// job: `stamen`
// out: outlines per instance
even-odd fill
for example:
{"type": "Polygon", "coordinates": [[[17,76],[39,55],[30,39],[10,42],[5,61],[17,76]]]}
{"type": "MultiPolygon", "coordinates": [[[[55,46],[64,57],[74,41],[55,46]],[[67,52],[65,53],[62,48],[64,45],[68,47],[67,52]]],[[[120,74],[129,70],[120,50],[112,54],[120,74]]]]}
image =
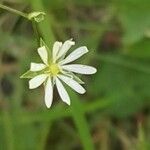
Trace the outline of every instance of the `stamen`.
{"type": "Polygon", "coordinates": [[[60,71],[59,66],[56,64],[50,64],[48,68],[45,72],[46,73],[50,74],[52,76],[56,76],[60,71]]]}

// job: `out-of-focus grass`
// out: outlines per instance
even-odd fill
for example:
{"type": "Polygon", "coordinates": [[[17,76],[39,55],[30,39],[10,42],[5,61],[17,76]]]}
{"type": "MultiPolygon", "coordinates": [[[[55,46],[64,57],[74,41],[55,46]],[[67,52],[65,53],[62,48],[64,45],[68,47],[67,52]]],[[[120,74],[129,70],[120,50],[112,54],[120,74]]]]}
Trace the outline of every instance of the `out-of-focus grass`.
{"type": "Polygon", "coordinates": [[[113,0],[109,1],[97,0],[70,1],[58,0],[53,1],[43,0],[33,0],[29,1],[13,0],[15,1],[6,3],[20,10],[30,12],[30,10],[41,11],[45,11],[47,15],[44,21],[37,25],[39,34],[43,37],[50,48],[55,40],[65,40],[72,37],[76,40],[77,46],[87,45],[90,51],[88,55],[81,58],[81,62],[91,64],[96,66],[98,70],[97,74],[89,77],[83,77],[86,82],[87,94],[78,97],[73,91],[69,90],[72,105],[69,107],[65,105],[55,96],[53,105],[51,109],[47,110],[44,105],[43,94],[43,89],[39,88],[35,90],[28,90],[27,80],[24,81],[18,78],[24,71],[28,69],[30,62],[39,60],[36,50],[38,46],[35,35],[34,35],[31,22],[25,20],[17,16],[8,13],[4,11],[0,12],[0,94],[0,149],[17,149],[21,150],[26,149],[37,150],[48,149],[58,150],[83,149],[87,150],[98,149],[107,150],[111,149],[130,150],[148,150],[150,146],[148,142],[150,138],[149,135],[150,130],[149,121],[150,80],[149,76],[150,72],[149,66],[150,50],[149,29],[150,23],[148,19],[149,14],[150,2],[138,0],[118,1],[113,0]],[[12,23],[13,27],[9,24],[12,23]]]}

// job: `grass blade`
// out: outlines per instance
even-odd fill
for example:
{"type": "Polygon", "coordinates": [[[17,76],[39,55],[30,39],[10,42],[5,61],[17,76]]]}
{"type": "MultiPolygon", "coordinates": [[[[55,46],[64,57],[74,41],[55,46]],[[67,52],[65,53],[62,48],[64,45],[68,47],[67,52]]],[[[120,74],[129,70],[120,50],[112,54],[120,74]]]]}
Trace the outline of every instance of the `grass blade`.
{"type": "Polygon", "coordinates": [[[83,147],[86,150],[94,150],[94,147],[90,133],[90,130],[88,126],[87,120],[86,120],[84,112],[84,108],[76,95],[77,94],[73,94],[71,91],[70,94],[72,98],[71,105],[71,109],[70,107],[72,114],[72,116],[74,120],[76,126],[79,132],[81,141],[82,141],[83,147]]]}

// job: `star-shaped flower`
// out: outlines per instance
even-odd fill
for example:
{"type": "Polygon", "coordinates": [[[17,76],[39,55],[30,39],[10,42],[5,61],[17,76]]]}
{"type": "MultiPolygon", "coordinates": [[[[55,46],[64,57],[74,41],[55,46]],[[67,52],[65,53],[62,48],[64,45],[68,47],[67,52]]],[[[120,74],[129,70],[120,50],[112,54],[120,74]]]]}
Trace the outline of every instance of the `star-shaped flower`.
{"type": "Polygon", "coordinates": [[[44,44],[39,48],[38,49],[38,53],[41,58],[43,62],[44,63],[36,63],[32,62],[30,66],[30,71],[29,71],[20,77],[25,78],[32,78],[29,82],[29,87],[30,89],[34,89],[38,87],[42,84],[44,83],[45,93],[45,103],[48,108],[51,106],[53,98],[53,89],[55,84],[56,86],[61,99],[70,106],[70,98],[67,92],[62,83],[62,81],[69,86],[74,90],[79,93],[82,94],[86,92],[84,88],[80,85],[84,83],[84,82],[79,79],[74,73],[83,74],[93,74],[97,72],[96,68],[90,66],[79,64],[68,64],[79,58],[83,55],[88,52],[87,46],[83,46],[76,49],[67,56],[66,55],[66,54],[71,47],[71,46],[75,45],[75,42],[71,40],[68,40],[64,42],[64,43],[56,41],[53,46],[52,53],[49,57],[49,55],[47,46],[44,44]]]}

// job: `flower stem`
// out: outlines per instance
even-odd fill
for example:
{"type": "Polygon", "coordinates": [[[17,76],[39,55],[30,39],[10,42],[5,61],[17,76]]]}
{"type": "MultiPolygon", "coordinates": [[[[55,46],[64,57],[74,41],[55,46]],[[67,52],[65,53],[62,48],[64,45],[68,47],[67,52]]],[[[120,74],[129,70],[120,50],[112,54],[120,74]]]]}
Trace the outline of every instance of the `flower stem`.
{"type": "Polygon", "coordinates": [[[27,14],[17,10],[9,7],[2,4],[0,4],[0,8],[1,8],[8,11],[23,17],[27,19],[28,19],[28,15],[27,14]]]}
{"type": "Polygon", "coordinates": [[[32,25],[35,36],[37,40],[38,45],[40,45],[40,36],[38,31],[36,22],[32,21],[32,25]]]}

